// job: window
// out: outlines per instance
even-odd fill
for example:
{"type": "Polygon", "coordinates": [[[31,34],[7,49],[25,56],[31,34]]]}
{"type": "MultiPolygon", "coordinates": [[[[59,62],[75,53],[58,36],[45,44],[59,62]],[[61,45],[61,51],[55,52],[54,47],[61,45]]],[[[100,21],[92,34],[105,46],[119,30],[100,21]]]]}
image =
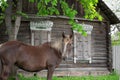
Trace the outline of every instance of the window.
{"type": "Polygon", "coordinates": [[[51,31],[53,24],[53,22],[51,21],[46,20],[44,21],[32,21],[30,22],[31,36],[31,44],[34,45],[39,45],[45,42],[47,42],[51,40],[51,31]]]}
{"type": "Polygon", "coordinates": [[[92,61],[91,47],[91,32],[93,28],[93,26],[85,24],[82,24],[84,28],[88,35],[85,37],[81,35],[79,35],[81,34],[76,31],[74,31],[74,56],[73,60],[74,58],[74,63],[78,62],[76,61],[81,61],[81,60],[85,61],[85,60],[89,61],[90,64],[92,61]]]}

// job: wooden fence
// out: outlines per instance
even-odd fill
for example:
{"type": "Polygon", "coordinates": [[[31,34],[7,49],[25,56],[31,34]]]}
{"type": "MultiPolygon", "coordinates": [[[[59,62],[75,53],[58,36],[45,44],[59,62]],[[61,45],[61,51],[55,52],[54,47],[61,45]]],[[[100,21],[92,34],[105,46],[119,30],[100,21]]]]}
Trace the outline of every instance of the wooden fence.
{"type": "Polygon", "coordinates": [[[120,75],[120,46],[113,46],[113,69],[115,69],[120,75]]]}

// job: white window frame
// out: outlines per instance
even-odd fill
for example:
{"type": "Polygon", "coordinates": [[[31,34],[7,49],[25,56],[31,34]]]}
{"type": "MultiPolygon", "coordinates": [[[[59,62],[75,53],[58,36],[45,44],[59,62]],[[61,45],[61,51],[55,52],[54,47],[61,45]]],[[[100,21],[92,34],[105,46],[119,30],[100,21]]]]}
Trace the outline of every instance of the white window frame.
{"type": "Polygon", "coordinates": [[[45,21],[31,21],[30,23],[31,37],[31,44],[34,45],[35,45],[35,38],[34,40],[35,36],[34,38],[35,34],[35,31],[46,31],[48,35],[47,34],[48,40],[49,43],[51,40],[51,31],[53,26],[53,22],[48,20],[43,20],[45,21]]]}
{"type": "MultiPolygon", "coordinates": [[[[89,38],[88,43],[89,43],[88,48],[88,58],[85,60],[88,60],[90,64],[91,62],[92,64],[92,56],[91,52],[92,54],[91,49],[91,35],[93,27],[92,25],[85,24],[81,24],[84,28],[84,29],[87,33],[87,37],[89,37],[88,40],[89,38]]],[[[76,63],[77,61],[77,55],[76,57],[77,53],[77,40],[76,42],[77,36],[76,35],[81,33],[78,33],[78,32],[74,30],[73,33],[74,31],[74,55],[73,62],[76,63]]],[[[84,38],[83,39],[84,41],[84,38]]]]}

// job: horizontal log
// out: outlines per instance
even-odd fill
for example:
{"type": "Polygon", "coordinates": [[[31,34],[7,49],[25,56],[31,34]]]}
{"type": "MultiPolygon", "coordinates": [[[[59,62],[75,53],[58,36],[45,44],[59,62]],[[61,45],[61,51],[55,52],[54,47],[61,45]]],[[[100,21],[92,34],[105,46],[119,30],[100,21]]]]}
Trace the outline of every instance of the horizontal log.
{"type": "Polygon", "coordinates": [[[68,63],[61,63],[59,66],[59,68],[66,68],[64,67],[69,68],[75,68],[88,67],[107,67],[107,64],[105,63],[90,63],[92,64],[86,63],[80,63],[76,62],[78,63],[70,63],[72,64],[68,63]]]}
{"type": "Polygon", "coordinates": [[[107,47],[105,42],[102,43],[102,42],[96,42],[97,44],[94,43],[94,44],[93,43],[91,48],[94,49],[95,48],[97,49],[97,48],[106,48],[107,49],[107,47]],[[101,44],[100,44],[101,43],[101,44]],[[103,44],[104,43],[104,44],[103,44]]]}
{"type": "MultiPolygon", "coordinates": [[[[106,75],[110,73],[107,69],[97,69],[99,68],[95,69],[90,69],[92,68],[87,69],[87,70],[83,68],[79,69],[78,68],[76,69],[69,68],[65,69],[57,69],[59,68],[55,69],[53,76],[61,76],[59,77],[64,76],[84,76],[91,75],[89,76],[94,75],[94,76],[98,75],[96,76],[101,75],[106,75]],[[84,72],[84,70],[85,70],[85,71],[84,72]]],[[[20,69],[16,72],[21,73],[24,75],[29,76],[33,76],[34,74],[34,72],[27,72],[20,69]]],[[[47,73],[47,70],[43,70],[39,72],[37,72],[37,75],[42,77],[46,77],[47,73]]]]}
{"type": "Polygon", "coordinates": [[[92,60],[92,63],[107,63],[107,60],[92,60]]]}
{"type": "Polygon", "coordinates": [[[95,52],[95,53],[91,55],[94,57],[106,57],[108,55],[104,52],[95,52]]]}
{"type": "Polygon", "coordinates": [[[92,60],[107,60],[107,56],[103,57],[98,56],[100,57],[92,57],[92,60]]]}
{"type": "Polygon", "coordinates": [[[60,71],[58,70],[62,71],[61,70],[67,71],[65,70],[72,71],[105,71],[109,69],[105,68],[100,68],[91,67],[87,68],[56,68],[56,70],[60,71]]]}
{"type": "Polygon", "coordinates": [[[106,37],[100,36],[92,36],[92,39],[95,40],[106,40],[106,37]]]}

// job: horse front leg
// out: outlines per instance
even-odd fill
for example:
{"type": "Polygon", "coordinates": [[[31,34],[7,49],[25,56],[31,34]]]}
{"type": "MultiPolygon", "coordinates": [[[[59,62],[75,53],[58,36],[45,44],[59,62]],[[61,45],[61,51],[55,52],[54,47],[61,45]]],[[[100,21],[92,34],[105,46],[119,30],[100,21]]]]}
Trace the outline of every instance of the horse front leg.
{"type": "Polygon", "coordinates": [[[55,67],[50,66],[49,68],[48,66],[47,78],[47,80],[52,80],[53,73],[55,69],[55,67]]]}
{"type": "Polygon", "coordinates": [[[10,66],[8,64],[4,64],[2,67],[1,80],[7,80],[9,76],[10,72],[10,66]]]}
{"type": "Polygon", "coordinates": [[[14,80],[20,80],[18,78],[17,71],[17,67],[13,65],[11,65],[11,71],[10,76],[12,76],[16,79],[14,80]]]}

